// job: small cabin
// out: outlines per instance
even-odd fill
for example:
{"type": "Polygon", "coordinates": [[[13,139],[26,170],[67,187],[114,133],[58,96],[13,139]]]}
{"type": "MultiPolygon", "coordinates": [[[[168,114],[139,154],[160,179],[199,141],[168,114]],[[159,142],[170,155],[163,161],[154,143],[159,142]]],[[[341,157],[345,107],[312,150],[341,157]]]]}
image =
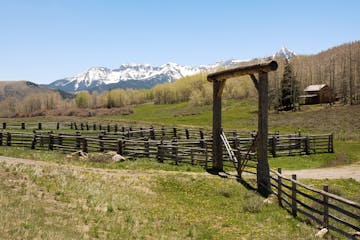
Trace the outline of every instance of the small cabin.
{"type": "Polygon", "coordinates": [[[317,84],[315,85],[311,85],[307,86],[304,90],[304,95],[300,95],[301,103],[304,104],[313,104],[326,103],[330,103],[334,101],[334,95],[332,89],[326,84],[317,84]]]}

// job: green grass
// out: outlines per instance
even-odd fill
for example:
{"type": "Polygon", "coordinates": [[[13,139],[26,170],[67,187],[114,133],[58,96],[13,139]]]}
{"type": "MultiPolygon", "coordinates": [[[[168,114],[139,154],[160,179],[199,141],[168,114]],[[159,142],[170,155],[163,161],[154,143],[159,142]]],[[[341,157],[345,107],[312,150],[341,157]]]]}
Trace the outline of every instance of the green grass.
{"type": "Polygon", "coordinates": [[[65,154],[61,152],[57,151],[29,150],[29,148],[15,147],[0,147],[0,156],[4,156],[11,157],[29,159],[50,162],[62,164],[73,165],[87,167],[102,168],[111,169],[134,170],[140,170],[138,171],[148,170],[178,171],[183,172],[189,171],[194,172],[204,172],[204,168],[198,165],[182,164],[176,165],[172,162],[168,162],[160,163],[153,159],[148,159],[140,158],[138,159],[115,163],[94,162],[81,160],[77,158],[67,158],[65,154]]]}
{"type": "Polygon", "coordinates": [[[312,239],[317,230],[312,227],[289,216],[286,211],[275,205],[265,205],[262,198],[255,193],[248,190],[233,179],[224,179],[213,176],[169,172],[155,173],[140,172],[128,173],[98,172],[66,166],[27,166],[19,164],[12,165],[1,163],[0,168],[0,222],[2,228],[1,239],[168,239],[235,239],[240,236],[244,239],[312,239]]]}
{"type": "Polygon", "coordinates": [[[360,161],[360,143],[353,141],[334,141],[334,147],[335,153],[324,153],[308,155],[294,156],[287,156],[272,158],[271,157],[268,159],[271,168],[276,169],[280,167],[287,170],[293,170],[306,169],[328,167],[354,163],[360,161]]]}

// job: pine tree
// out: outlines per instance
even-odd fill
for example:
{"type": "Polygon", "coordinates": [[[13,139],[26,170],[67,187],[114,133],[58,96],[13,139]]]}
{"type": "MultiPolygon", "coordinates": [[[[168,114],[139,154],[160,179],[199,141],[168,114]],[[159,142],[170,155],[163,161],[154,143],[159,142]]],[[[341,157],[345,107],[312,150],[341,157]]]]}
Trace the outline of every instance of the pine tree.
{"type": "Polygon", "coordinates": [[[281,88],[280,105],[281,103],[280,109],[286,111],[295,109],[295,105],[298,101],[298,97],[299,93],[298,88],[298,84],[295,77],[292,64],[287,60],[285,65],[284,68],[283,77],[281,81],[281,88]]]}

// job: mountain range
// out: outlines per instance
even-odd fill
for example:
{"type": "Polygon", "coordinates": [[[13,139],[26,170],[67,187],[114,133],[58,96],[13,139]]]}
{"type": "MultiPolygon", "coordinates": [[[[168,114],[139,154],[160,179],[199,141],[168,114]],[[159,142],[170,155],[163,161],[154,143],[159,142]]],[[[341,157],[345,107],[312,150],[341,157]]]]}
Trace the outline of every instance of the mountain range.
{"type": "MultiPolygon", "coordinates": [[[[212,71],[221,67],[231,67],[245,61],[233,59],[231,60],[218,62],[210,65],[190,66],[184,66],[174,63],[167,63],[160,66],[154,66],[147,64],[122,64],[117,68],[112,70],[105,67],[93,67],[75,76],[57,80],[45,86],[54,89],[70,92],[76,92],[84,90],[101,92],[107,90],[118,88],[128,88],[139,89],[150,88],[160,83],[172,82],[180,78],[198,73],[204,71],[212,71]]],[[[294,52],[284,47],[272,56],[277,57],[290,58],[296,55],[294,52]]]]}

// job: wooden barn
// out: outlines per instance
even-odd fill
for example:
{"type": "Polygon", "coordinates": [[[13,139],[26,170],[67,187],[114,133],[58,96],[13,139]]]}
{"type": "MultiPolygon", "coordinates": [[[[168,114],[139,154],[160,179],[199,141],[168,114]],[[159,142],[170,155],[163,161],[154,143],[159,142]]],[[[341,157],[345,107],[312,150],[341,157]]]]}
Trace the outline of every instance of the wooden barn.
{"type": "Polygon", "coordinates": [[[332,89],[326,84],[317,84],[315,85],[311,85],[307,86],[304,90],[304,95],[300,95],[301,103],[304,104],[313,104],[326,103],[330,103],[334,101],[334,95],[332,89]]]}

